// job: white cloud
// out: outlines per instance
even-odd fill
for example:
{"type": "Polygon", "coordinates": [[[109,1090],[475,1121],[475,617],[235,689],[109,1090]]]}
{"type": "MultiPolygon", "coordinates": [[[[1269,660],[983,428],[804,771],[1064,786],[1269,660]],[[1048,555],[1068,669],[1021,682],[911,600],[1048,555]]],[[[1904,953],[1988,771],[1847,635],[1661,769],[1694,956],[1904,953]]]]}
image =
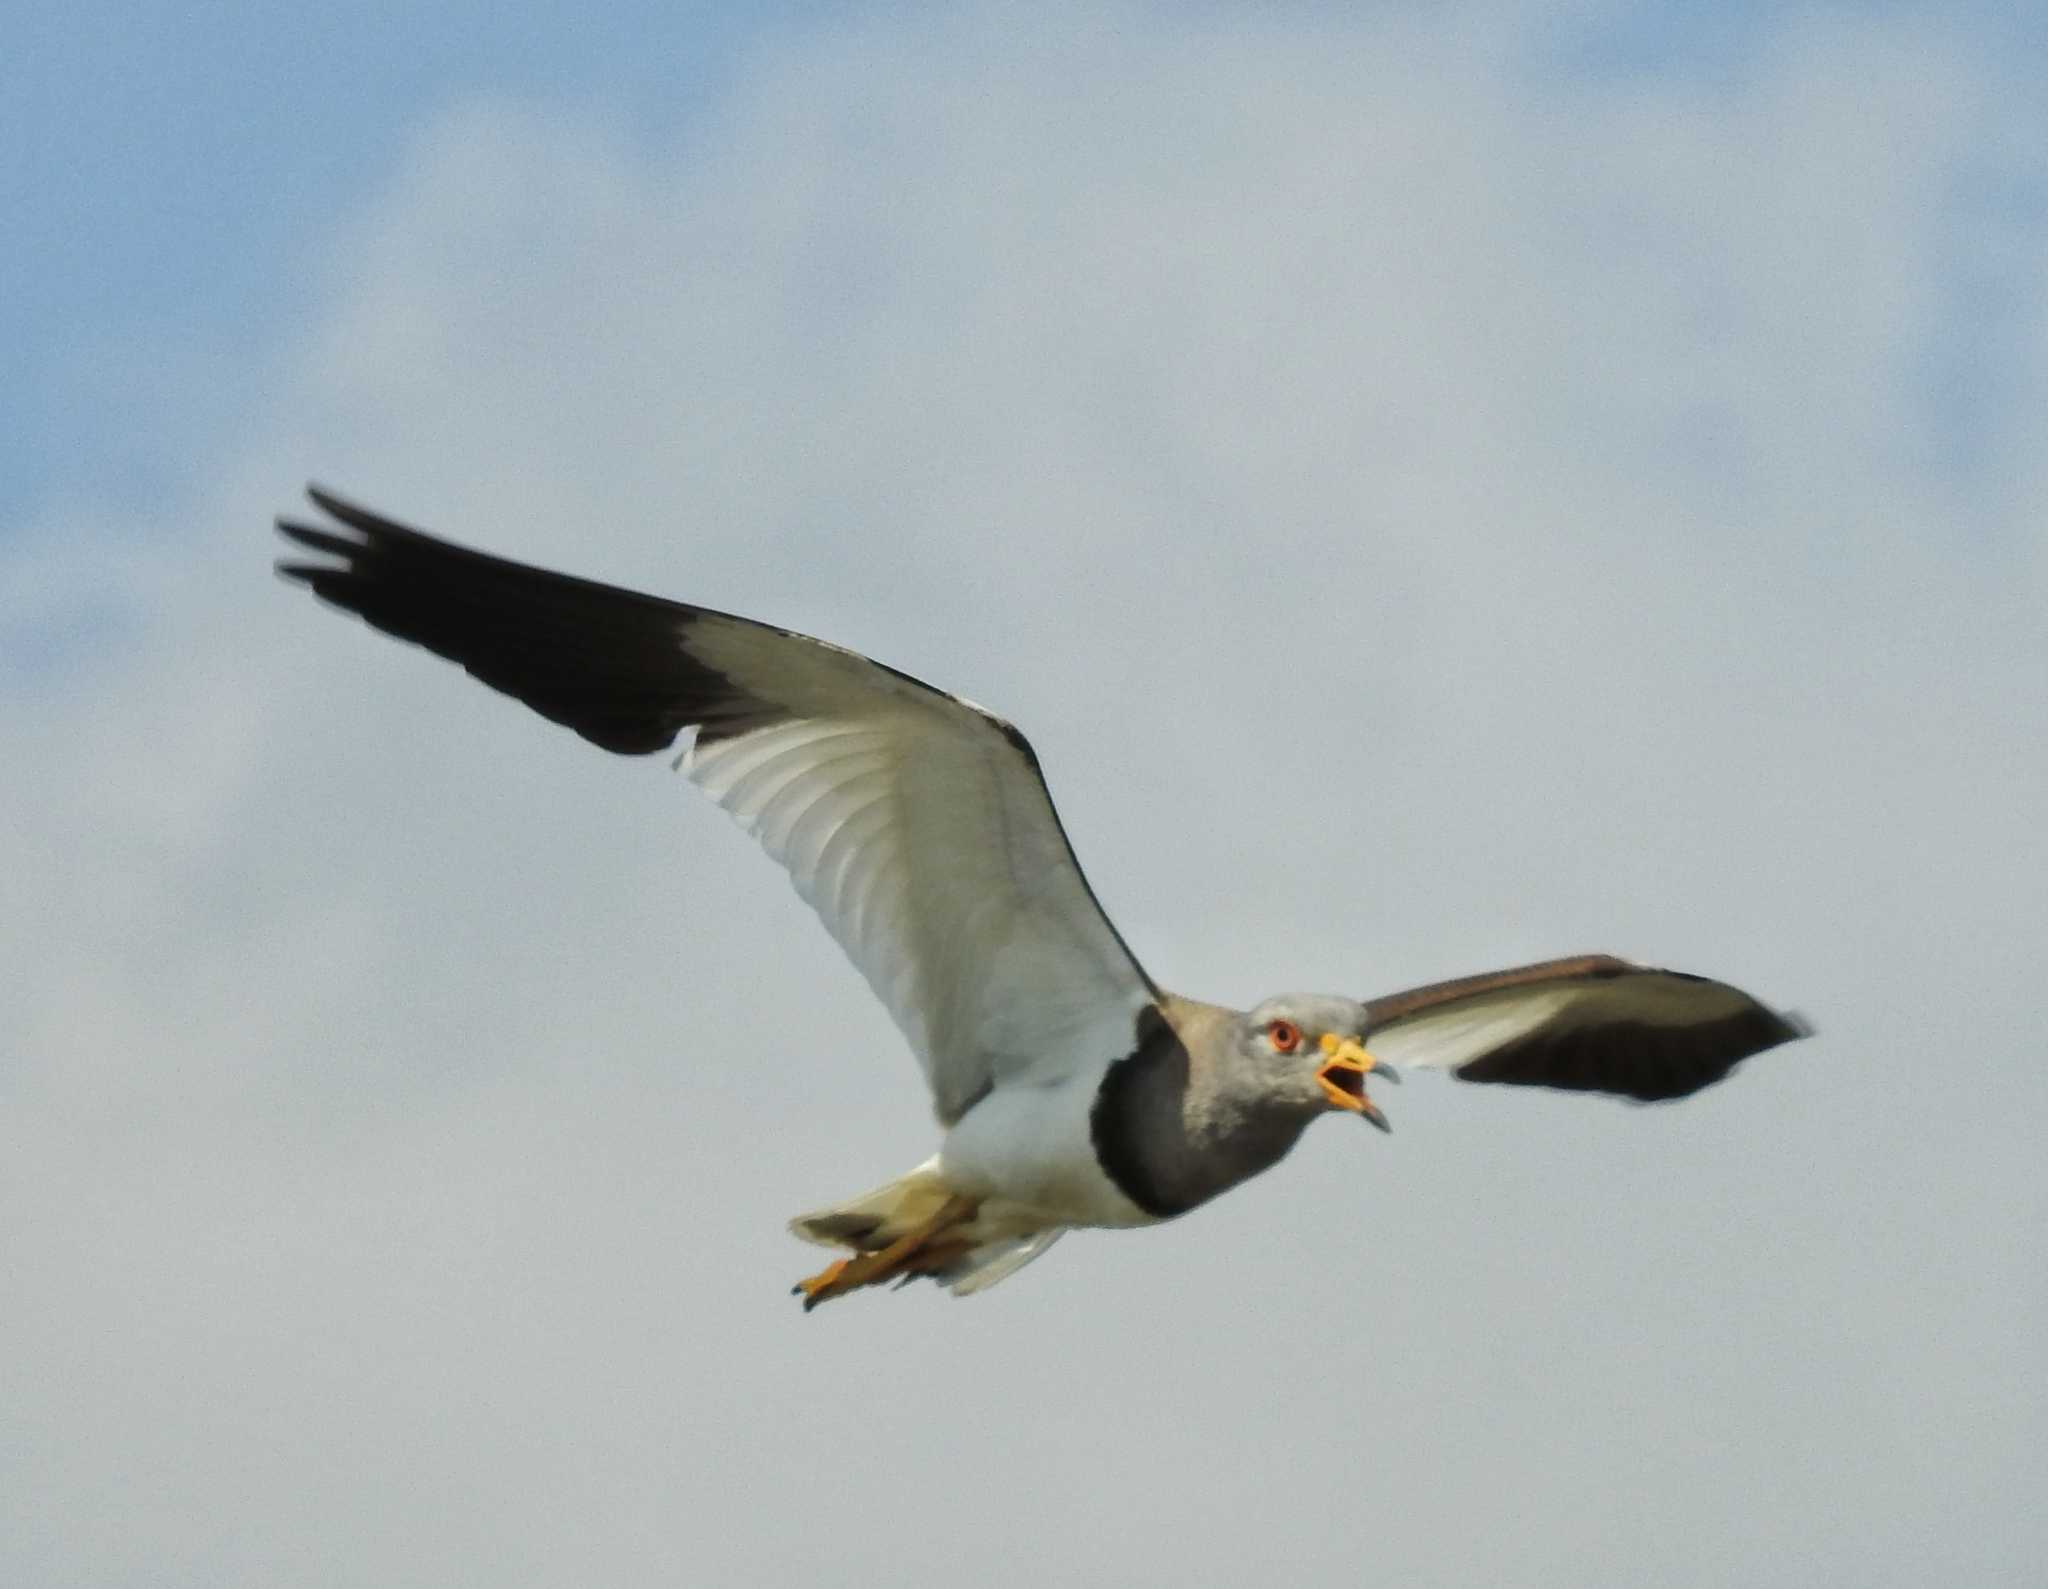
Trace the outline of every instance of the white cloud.
{"type": "Polygon", "coordinates": [[[1893,23],[1789,27],[1738,89],[1660,78],[1538,83],[1449,23],[1301,24],[1060,40],[983,21],[924,36],[882,25],[790,35],[679,148],[648,150],[597,115],[477,99],[428,126],[390,190],[306,244],[332,281],[244,438],[195,469],[181,534],[96,553],[81,515],[61,519],[3,574],[9,631],[107,588],[107,654],[0,687],[9,812],[0,939],[18,991],[0,1007],[0,1223],[18,1297],[0,1337],[0,1578],[37,1584],[520,1581],[1240,1580],[1562,1583],[1999,1580],[2038,1560],[2044,1199],[2032,988],[2048,896],[2048,655],[2038,442],[2047,362],[2040,216],[1970,208],[1962,168],[2023,149],[2040,121],[1965,44],[1893,23]],[[780,1219],[906,1166],[929,1145],[912,1069],[880,1012],[763,861],[654,765],[616,763],[271,582],[259,525],[304,472],[493,549],[818,630],[999,706],[1033,732],[1096,886],[1163,981],[1232,1000],[1299,984],[1371,991],[1517,956],[1603,946],[1732,976],[1815,1015],[1823,1036],[1669,1112],[1413,1085],[1388,1143],[1323,1129],[1279,1172],[1172,1228],[1070,1241],[1030,1275],[971,1305],[913,1293],[797,1316],[779,1289],[806,1264],[780,1219]],[[1969,479],[1930,450],[1927,356],[1957,314],[1954,234],[1982,222],[2026,327],[1969,479]]]}

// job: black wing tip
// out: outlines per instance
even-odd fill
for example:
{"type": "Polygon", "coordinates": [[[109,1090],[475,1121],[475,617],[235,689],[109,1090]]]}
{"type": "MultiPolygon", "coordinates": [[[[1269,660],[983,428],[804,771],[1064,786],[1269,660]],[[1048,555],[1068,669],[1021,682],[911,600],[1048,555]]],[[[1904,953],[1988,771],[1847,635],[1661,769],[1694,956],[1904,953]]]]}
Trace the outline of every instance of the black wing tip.
{"type": "Polygon", "coordinates": [[[278,532],[293,540],[340,555],[354,555],[381,542],[418,542],[454,546],[389,518],[317,482],[308,482],[304,490],[308,500],[334,523],[312,524],[281,514],[274,521],[278,532]],[[353,538],[337,531],[353,532],[353,538]]]}
{"type": "Polygon", "coordinates": [[[293,549],[274,564],[278,577],[379,630],[456,662],[481,681],[610,752],[636,756],[668,751],[686,728],[770,718],[775,714],[677,642],[699,610],[465,548],[377,514],[316,483],[307,485],[307,497],[332,523],[290,513],[276,517],[275,530],[293,549]]]}
{"type": "Polygon", "coordinates": [[[316,483],[308,483],[305,493],[316,506],[358,534],[353,536],[339,532],[332,526],[313,524],[280,513],[273,521],[276,533],[295,547],[340,560],[336,563],[306,561],[294,556],[274,563],[274,573],[287,582],[322,593],[321,581],[352,572],[356,561],[372,543],[371,533],[352,516],[361,513],[341,498],[316,483]]]}
{"type": "Polygon", "coordinates": [[[320,553],[343,557],[355,556],[369,544],[365,539],[351,539],[327,529],[280,517],[276,522],[277,532],[286,539],[298,545],[320,553]]]}
{"type": "Polygon", "coordinates": [[[1534,1033],[1457,1067],[1453,1072],[1460,1080],[1610,1094],[1638,1104],[1673,1102],[1691,1096],[1728,1078],[1744,1063],[1779,1046],[1810,1036],[1815,1028],[1801,1014],[1777,1011],[1751,998],[1747,1007],[1690,1028],[1617,1021],[1596,1033],[1534,1033]]]}
{"type": "Polygon", "coordinates": [[[287,540],[319,552],[345,557],[355,555],[371,542],[372,528],[380,522],[375,517],[317,483],[308,483],[304,491],[311,503],[337,523],[333,524],[310,523],[288,514],[278,514],[273,521],[275,531],[287,540]],[[357,532],[354,537],[337,532],[337,526],[357,532]]]}
{"type": "Polygon", "coordinates": [[[315,481],[309,481],[305,487],[305,495],[312,504],[337,521],[351,528],[367,533],[398,528],[392,522],[364,507],[358,502],[315,481]]]}

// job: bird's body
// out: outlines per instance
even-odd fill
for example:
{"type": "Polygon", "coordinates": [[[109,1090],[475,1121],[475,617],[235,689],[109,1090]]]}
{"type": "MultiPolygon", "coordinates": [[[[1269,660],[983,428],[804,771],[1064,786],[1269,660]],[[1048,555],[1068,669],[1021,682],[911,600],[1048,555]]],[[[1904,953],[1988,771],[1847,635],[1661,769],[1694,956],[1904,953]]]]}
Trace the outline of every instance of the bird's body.
{"type": "Polygon", "coordinates": [[[987,1205],[993,1218],[1035,1232],[1051,1225],[1126,1228],[1155,1222],[1160,1217],[1143,1209],[1112,1179],[1096,1155],[1091,1123],[1106,1075],[1118,1058],[1075,1067],[1070,1074],[1040,1085],[1013,1085],[994,1089],[946,1133],[937,1160],[946,1185],[987,1205]]]}
{"type": "Polygon", "coordinates": [[[609,751],[641,755],[689,740],[677,763],[779,861],[895,1018],[925,1072],[944,1139],[932,1159],[867,1194],[794,1220],[797,1235],[853,1253],[799,1287],[808,1306],[868,1283],[927,1275],[969,1292],[1011,1274],[1071,1227],[1136,1227],[1181,1215],[1278,1162],[1315,1118],[1337,1111],[1386,1125],[1365,1080],[1399,1078],[1390,1061],[1449,1069],[1468,1079],[1606,1091],[1646,1100],[1684,1096],[1805,1028],[1726,984],[1595,955],[1541,963],[1362,1002],[1338,995],[1281,995],[1245,1012],[1169,994],[1147,975],[1096,901],[1061,827],[1030,745],[1013,726],[976,706],[840,647],[757,622],[527,567],[431,538],[316,490],[312,498],[347,531],[279,521],[290,539],[336,561],[283,567],[324,599],[440,654],[609,751]]]}

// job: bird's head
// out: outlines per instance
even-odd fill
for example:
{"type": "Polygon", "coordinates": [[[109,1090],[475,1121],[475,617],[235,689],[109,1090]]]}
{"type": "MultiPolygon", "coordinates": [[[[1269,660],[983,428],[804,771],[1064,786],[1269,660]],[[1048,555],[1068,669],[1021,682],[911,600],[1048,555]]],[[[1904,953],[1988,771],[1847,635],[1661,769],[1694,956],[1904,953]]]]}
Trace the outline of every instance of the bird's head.
{"type": "Polygon", "coordinates": [[[1239,1042],[1270,1096],[1315,1112],[1335,1110],[1357,1114],[1383,1131],[1390,1131],[1388,1121],[1365,1089],[1368,1076],[1399,1082],[1398,1073],[1369,1054],[1364,1045],[1367,1011],[1358,1001],[1335,995],[1285,994],[1264,1000],[1245,1016],[1239,1042]]]}

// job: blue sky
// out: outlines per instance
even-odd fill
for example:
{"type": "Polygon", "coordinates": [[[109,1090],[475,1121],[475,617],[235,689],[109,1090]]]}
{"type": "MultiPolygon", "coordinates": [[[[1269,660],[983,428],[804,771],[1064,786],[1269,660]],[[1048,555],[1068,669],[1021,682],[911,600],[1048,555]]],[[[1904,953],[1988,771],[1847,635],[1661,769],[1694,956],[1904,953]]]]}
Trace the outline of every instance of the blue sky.
{"type": "MultiPolygon", "coordinates": [[[[0,527],[21,521],[49,494],[98,493],[137,506],[176,476],[178,440],[158,435],[153,411],[175,402],[223,428],[262,397],[247,354],[307,306],[319,279],[305,250],[324,220],[385,184],[423,120],[471,94],[589,107],[636,137],[672,148],[748,62],[838,10],[800,5],[624,5],[604,7],[353,6],[309,12],[271,5],[89,5],[16,17],[0,73],[0,195],[12,240],[0,264],[0,328],[15,374],[0,393],[0,527]]],[[[1507,43],[1529,94],[1554,97],[1588,81],[1683,79],[1709,96],[1748,81],[1786,12],[1760,6],[1580,5],[1533,17],[1470,9],[1469,37],[1507,43]]],[[[2018,216],[2036,227],[2048,195],[2028,151],[2001,147],[1991,101],[1983,146],[1955,173],[1957,303],[1928,367],[1935,422],[1957,467],[1970,466],[1973,432],[2006,401],[2002,352],[2022,294],[1996,256],[1997,233],[2018,216]]],[[[2001,95],[2026,96],[2048,51],[2033,7],[1941,7],[1942,26],[1972,40],[2001,95]]],[[[1864,17],[1911,17],[1912,7],[1866,7],[1864,17]]],[[[1295,26],[1313,29],[1313,8],[1297,8],[1295,26]]]]}
{"type": "Polygon", "coordinates": [[[92,11],[15,23],[0,70],[1,321],[14,377],[0,387],[0,946],[0,1583],[347,1583],[1260,1581],[1476,1584],[2026,1583],[2047,1551],[2048,1181],[2037,987],[2048,900],[2048,137],[2041,24],[1986,8],[1548,7],[1235,8],[783,10],[92,11]],[[1366,994],[1544,955],[1602,949],[1727,977],[1814,1018],[1820,1034],[1669,1110],[1416,1082],[1389,1100],[1391,1139],[1319,1129],[1272,1175],[1157,1231],[1075,1235],[1024,1275],[971,1302],[915,1291],[794,1313],[787,1217],[902,1171],[933,1147],[915,1071],[873,998],[749,841],[659,767],[611,759],[277,582],[268,524],[311,476],[459,540],[829,636],[991,704],[1029,731],[1094,887],[1163,984],[1240,1005],[1288,987],[1366,994]]]}
{"type": "MultiPolygon", "coordinates": [[[[647,137],[673,140],[729,81],[736,60],[800,18],[805,8],[643,5],[606,7],[348,6],[311,11],[272,5],[183,6],[144,3],[27,10],[13,20],[0,78],[0,188],[12,238],[0,274],[0,325],[16,372],[0,402],[0,520],[16,520],[46,492],[110,488],[132,502],[161,489],[175,462],[156,453],[146,405],[169,399],[187,357],[249,349],[307,306],[306,239],[329,214],[359,202],[388,178],[423,119],[468,94],[510,95],[596,105],[647,137]]],[[[223,423],[256,394],[245,388],[198,398],[223,423]]]]}

